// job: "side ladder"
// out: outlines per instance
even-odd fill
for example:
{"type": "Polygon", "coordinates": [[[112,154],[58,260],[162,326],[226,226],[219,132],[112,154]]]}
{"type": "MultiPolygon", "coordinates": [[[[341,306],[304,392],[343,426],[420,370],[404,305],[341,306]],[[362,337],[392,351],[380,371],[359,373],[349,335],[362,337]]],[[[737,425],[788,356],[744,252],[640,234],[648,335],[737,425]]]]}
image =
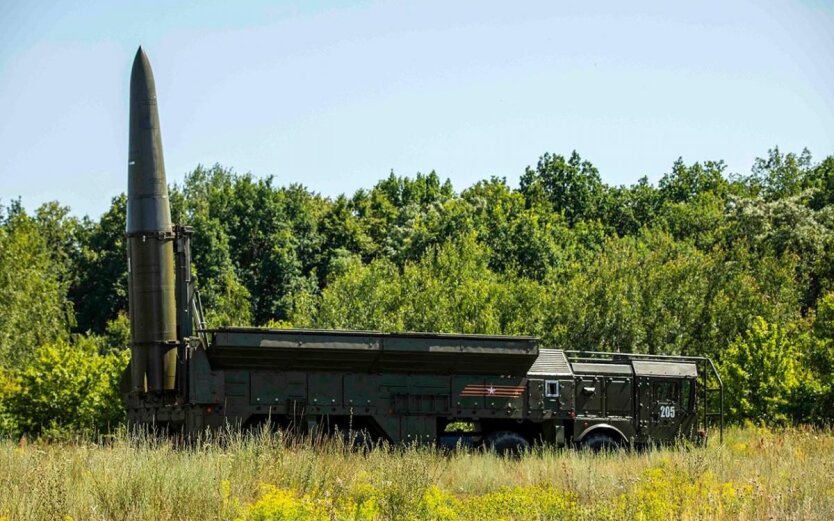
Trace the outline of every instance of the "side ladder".
{"type": "Polygon", "coordinates": [[[719,441],[723,444],[724,416],[724,391],[723,382],[714,364],[710,358],[702,357],[698,358],[704,362],[702,365],[702,385],[704,405],[703,408],[703,416],[704,428],[708,429],[711,419],[714,425],[716,419],[719,426],[719,441]],[[717,394],[717,410],[710,408],[710,404],[716,405],[716,400],[709,399],[717,394]]]}

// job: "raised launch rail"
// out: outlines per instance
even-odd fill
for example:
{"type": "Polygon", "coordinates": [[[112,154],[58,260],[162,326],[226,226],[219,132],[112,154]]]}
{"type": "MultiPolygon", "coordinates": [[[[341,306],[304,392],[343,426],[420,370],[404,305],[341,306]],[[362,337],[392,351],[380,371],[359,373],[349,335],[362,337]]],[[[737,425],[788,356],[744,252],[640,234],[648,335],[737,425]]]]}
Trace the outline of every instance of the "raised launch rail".
{"type": "Polygon", "coordinates": [[[426,333],[421,332],[387,333],[371,331],[276,329],[229,327],[205,330],[209,337],[206,353],[213,367],[220,369],[253,368],[286,371],[347,371],[373,373],[422,374],[442,375],[459,374],[510,375],[524,376],[539,355],[538,339],[533,337],[487,335],[426,333]]]}

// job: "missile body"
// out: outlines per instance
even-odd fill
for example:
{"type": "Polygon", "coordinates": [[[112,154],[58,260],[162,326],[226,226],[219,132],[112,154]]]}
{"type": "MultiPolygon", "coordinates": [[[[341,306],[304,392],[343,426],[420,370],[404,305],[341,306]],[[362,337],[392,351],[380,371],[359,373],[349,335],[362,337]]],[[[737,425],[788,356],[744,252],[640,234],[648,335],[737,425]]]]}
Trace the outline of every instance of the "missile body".
{"type": "Polygon", "coordinates": [[[176,316],[175,291],[174,242],[165,172],[154,78],[147,56],[140,46],[136,54],[131,73],[128,172],[128,195],[126,232],[128,251],[128,274],[129,314],[131,326],[131,390],[156,392],[174,388],[176,361],[176,316]]]}

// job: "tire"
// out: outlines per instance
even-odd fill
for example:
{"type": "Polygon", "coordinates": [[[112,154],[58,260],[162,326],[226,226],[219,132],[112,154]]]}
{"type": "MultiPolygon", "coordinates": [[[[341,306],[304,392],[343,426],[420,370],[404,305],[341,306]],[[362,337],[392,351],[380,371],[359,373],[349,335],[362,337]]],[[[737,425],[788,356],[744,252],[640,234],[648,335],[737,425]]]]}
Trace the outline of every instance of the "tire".
{"type": "Polygon", "coordinates": [[[590,434],[582,440],[581,445],[584,448],[596,453],[603,452],[611,452],[620,450],[622,447],[620,443],[609,434],[602,432],[599,432],[590,434]]]}
{"type": "Polygon", "coordinates": [[[342,439],[346,448],[350,450],[362,452],[368,452],[373,446],[373,440],[369,432],[363,429],[361,430],[357,430],[341,431],[342,439]]]}
{"type": "Polygon", "coordinates": [[[519,456],[529,450],[530,446],[529,442],[519,434],[511,431],[497,431],[487,435],[484,439],[484,446],[489,450],[493,451],[499,455],[504,456],[519,456]]]}

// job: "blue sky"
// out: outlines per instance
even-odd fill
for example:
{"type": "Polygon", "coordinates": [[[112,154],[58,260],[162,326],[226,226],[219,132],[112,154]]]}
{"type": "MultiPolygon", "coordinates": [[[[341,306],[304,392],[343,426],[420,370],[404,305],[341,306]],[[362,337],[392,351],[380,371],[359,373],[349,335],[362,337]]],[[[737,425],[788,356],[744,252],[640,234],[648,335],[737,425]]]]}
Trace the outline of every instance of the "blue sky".
{"type": "Polygon", "coordinates": [[[789,152],[808,147],[818,160],[834,152],[834,1],[574,2],[322,2],[100,1],[52,2],[4,0],[0,12],[0,205],[20,196],[28,209],[53,199],[70,206],[75,214],[97,217],[126,186],[128,83],[133,54],[140,43],[149,55],[156,78],[168,178],[175,183],[198,164],[219,164],[259,176],[274,175],[279,184],[298,182],[328,196],[371,186],[392,169],[401,176],[435,170],[459,190],[495,174],[512,182],[545,151],[568,154],[574,149],[595,164],[608,184],[631,184],[644,174],[655,182],[680,155],[688,162],[723,158],[732,172],[748,173],[753,160],[775,145],[789,152]]]}

